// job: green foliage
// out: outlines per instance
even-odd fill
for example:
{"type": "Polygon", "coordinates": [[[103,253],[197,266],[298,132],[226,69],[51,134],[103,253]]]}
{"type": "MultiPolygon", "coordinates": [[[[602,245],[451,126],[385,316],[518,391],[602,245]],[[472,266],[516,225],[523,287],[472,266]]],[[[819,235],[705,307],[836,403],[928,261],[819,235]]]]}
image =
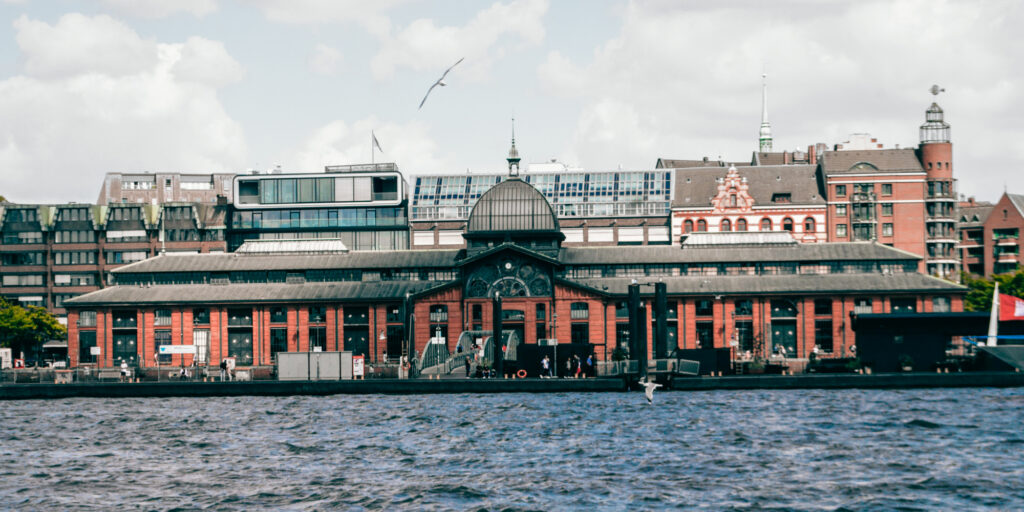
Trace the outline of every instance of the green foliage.
{"type": "Polygon", "coordinates": [[[42,343],[51,339],[61,339],[66,337],[66,328],[59,323],[45,308],[34,306],[21,307],[0,299],[0,346],[12,347],[15,354],[23,351],[27,354],[37,355],[41,348],[42,343]]]}
{"type": "Polygon", "coordinates": [[[970,289],[965,299],[964,310],[969,311],[990,311],[992,304],[992,296],[995,283],[999,282],[1000,293],[1024,298],[1024,268],[1016,270],[1016,272],[996,275],[989,279],[981,277],[973,277],[966,273],[962,274],[962,283],[970,289]]]}
{"type": "Polygon", "coordinates": [[[628,354],[626,350],[620,347],[614,349],[611,355],[612,361],[622,361],[626,360],[628,354]]]}

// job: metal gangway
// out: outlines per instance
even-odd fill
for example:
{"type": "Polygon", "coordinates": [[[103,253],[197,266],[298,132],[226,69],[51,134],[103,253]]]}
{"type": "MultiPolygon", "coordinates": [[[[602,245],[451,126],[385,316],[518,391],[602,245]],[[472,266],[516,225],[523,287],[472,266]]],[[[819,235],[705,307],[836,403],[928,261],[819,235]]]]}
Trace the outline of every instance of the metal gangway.
{"type": "MultiPolygon", "coordinates": [[[[418,371],[420,375],[450,375],[455,369],[464,367],[467,357],[473,366],[484,360],[494,361],[494,353],[495,347],[491,330],[469,330],[461,333],[456,344],[455,354],[449,351],[446,343],[438,343],[431,341],[426,347],[418,365],[418,371]],[[476,340],[482,340],[482,346],[477,347],[476,340]]],[[[502,337],[505,347],[505,360],[517,360],[517,352],[518,346],[521,342],[516,332],[511,330],[502,330],[502,337]]]]}

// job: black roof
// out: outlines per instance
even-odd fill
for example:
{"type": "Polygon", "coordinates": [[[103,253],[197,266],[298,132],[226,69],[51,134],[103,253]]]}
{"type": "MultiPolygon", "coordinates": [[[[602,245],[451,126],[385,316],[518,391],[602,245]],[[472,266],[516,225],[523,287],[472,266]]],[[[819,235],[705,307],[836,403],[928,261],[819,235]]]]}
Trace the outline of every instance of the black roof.
{"type": "Polygon", "coordinates": [[[382,281],[378,282],[323,282],[295,284],[275,283],[215,285],[211,284],[136,286],[114,286],[96,291],[65,301],[69,306],[82,307],[94,305],[121,306],[164,304],[190,304],[262,303],[339,301],[346,302],[364,302],[383,299],[402,300],[408,292],[414,295],[433,289],[450,285],[452,282],[406,281],[382,281]]]}
{"type": "MultiPolygon", "coordinates": [[[[668,295],[786,295],[790,294],[801,295],[821,293],[854,293],[877,294],[933,292],[948,293],[967,293],[967,288],[937,278],[915,273],[899,273],[890,275],[876,274],[816,274],[737,276],[687,276],[658,278],[652,277],[636,278],[637,282],[645,284],[665,281],[668,295]]],[[[628,286],[635,280],[630,278],[592,278],[588,279],[563,279],[559,281],[607,295],[628,295],[628,286]]],[[[653,287],[641,286],[641,294],[653,294],[653,287]]]]}
{"type": "MultiPolygon", "coordinates": [[[[748,192],[754,200],[754,207],[776,205],[772,201],[773,194],[790,193],[789,204],[796,205],[825,205],[826,201],[818,178],[817,165],[780,165],[778,166],[748,166],[736,167],[740,176],[747,179],[749,185],[748,192]]],[[[710,207],[712,198],[718,195],[718,179],[726,176],[729,170],[721,168],[690,168],[676,170],[675,191],[671,207],[710,207]]]]}
{"type": "Polygon", "coordinates": [[[872,260],[876,261],[919,260],[919,255],[872,242],[814,243],[783,245],[766,245],[761,247],[735,246],[681,248],[673,246],[584,247],[574,247],[562,248],[559,259],[563,265],[701,263],[732,262],[775,262],[872,260]]]}
{"type": "Polygon", "coordinates": [[[399,250],[395,251],[355,251],[347,253],[302,255],[219,253],[176,255],[161,255],[115,269],[114,273],[212,272],[274,270],[364,269],[415,268],[448,268],[453,266],[460,250],[399,250]]]}

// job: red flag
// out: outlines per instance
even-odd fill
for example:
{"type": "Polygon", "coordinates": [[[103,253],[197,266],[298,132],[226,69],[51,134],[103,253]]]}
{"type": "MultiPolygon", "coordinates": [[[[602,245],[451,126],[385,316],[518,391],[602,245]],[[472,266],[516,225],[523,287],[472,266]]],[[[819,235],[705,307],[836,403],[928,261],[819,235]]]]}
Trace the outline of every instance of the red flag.
{"type": "Polygon", "coordinates": [[[999,296],[999,317],[1000,321],[1017,320],[1024,320],[1024,299],[1000,293],[999,296]]]}

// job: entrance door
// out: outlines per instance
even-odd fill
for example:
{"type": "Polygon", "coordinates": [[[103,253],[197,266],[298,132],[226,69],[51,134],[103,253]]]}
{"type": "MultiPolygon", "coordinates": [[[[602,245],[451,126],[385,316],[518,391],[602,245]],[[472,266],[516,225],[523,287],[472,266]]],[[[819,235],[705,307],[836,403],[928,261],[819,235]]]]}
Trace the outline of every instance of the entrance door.
{"type": "Polygon", "coordinates": [[[350,327],[346,326],[344,332],[344,350],[350,351],[355,355],[361,355],[366,356],[369,351],[369,330],[367,326],[356,326],[350,327]]]}
{"type": "Polygon", "coordinates": [[[773,352],[788,357],[796,357],[796,320],[772,320],[772,348],[773,352]]]}

